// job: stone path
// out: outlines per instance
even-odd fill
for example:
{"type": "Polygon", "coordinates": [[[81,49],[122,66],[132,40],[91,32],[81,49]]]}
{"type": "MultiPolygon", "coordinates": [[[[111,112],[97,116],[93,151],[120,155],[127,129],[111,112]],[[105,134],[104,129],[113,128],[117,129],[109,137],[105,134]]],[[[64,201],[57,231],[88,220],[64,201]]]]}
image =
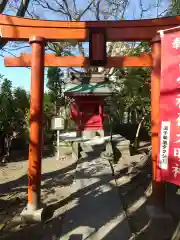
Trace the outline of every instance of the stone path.
{"type": "Polygon", "coordinates": [[[121,239],[126,240],[130,239],[131,235],[127,220],[126,219],[122,207],[119,194],[114,180],[112,176],[112,172],[108,161],[98,158],[94,158],[92,154],[88,154],[88,156],[83,158],[79,160],[75,173],[75,177],[74,182],[71,189],[71,194],[76,193],[76,197],[73,201],[68,207],[66,213],[63,225],[62,232],[60,239],[63,240],[83,240],[87,239],[91,240],[106,240],[110,239],[117,240],[121,239]]]}

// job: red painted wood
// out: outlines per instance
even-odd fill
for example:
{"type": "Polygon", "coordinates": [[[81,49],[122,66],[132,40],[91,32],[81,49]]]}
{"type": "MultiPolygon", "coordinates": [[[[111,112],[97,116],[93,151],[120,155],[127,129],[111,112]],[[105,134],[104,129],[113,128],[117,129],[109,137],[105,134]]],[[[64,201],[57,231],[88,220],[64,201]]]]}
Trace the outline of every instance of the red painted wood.
{"type": "Polygon", "coordinates": [[[77,129],[81,131],[86,130],[103,130],[104,115],[102,106],[103,102],[103,98],[102,97],[98,97],[94,98],[95,97],[86,96],[88,97],[79,97],[75,98],[75,102],[72,104],[71,109],[71,118],[73,119],[77,126],[77,129]]]}
{"type": "MultiPolygon", "coordinates": [[[[152,65],[152,59],[151,54],[146,54],[144,53],[139,56],[132,56],[112,57],[108,57],[107,60],[105,67],[109,68],[114,67],[151,67],[152,65]]],[[[90,67],[90,62],[89,58],[80,56],[67,56],[59,57],[61,56],[56,56],[53,54],[45,54],[44,65],[46,67],[83,67],[87,68],[90,67]]],[[[6,56],[5,55],[4,62],[5,66],[8,67],[31,67],[32,55],[30,54],[21,54],[20,57],[6,56]]]]}
{"type": "Polygon", "coordinates": [[[32,63],[33,61],[31,72],[31,83],[30,106],[30,134],[29,153],[29,157],[28,180],[28,205],[32,207],[30,208],[37,209],[40,207],[40,196],[41,174],[41,162],[42,146],[43,138],[42,140],[43,124],[43,108],[44,86],[44,64],[43,66],[44,60],[44,39],[40,37],[33,37],[30,41],[32,48],[32,63]]]}
{"type": "Polygon", "coordinates": [[[143,20],[139,20],[107,21],[88,22],[56,21],[46,21],[27,19],[16,17],[9,16],[0,14],[0,24],[1,32],[3,39],[11,41],[15,40],[18,41],[28,41],[30,37],[35,35],[42,36],[48,41],[59,41],[60,39],[65,40],[71,39],[83,41],[88,41],[88,29],[93,28],[102,28],[106,29],[107,37],[107,41],[135,41],[150,40],[156,35],[158,30],[170,28],[177,26],[179,26],[180,20],[179,16],[174,17],[154,19],[143,20]]]}

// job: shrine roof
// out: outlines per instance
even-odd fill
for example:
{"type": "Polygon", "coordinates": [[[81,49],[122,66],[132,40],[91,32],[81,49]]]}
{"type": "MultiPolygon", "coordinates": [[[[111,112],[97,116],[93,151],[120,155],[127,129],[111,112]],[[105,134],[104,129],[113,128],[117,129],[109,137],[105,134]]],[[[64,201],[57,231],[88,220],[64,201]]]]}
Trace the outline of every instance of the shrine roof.
{"type": "Polygon", "coordinates": [[[90,95],[94,95],[99,96],[97,95],[103,96],[101,95],[107,96],[112,94],[113,90],[112,85],[109,83],[90,83],[84,84],[69,83],[71,84],[67,84],[64,91],[65,95],[74,96],[90,95]]]}

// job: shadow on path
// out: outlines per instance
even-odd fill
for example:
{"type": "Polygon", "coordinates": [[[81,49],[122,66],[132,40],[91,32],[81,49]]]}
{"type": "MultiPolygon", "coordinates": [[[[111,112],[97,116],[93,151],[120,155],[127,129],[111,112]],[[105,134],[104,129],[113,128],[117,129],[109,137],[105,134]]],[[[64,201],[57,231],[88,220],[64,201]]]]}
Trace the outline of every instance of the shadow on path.
{"type": "MultiPolygon", "coordinates": [[[[125,240],[130,238],[125,238],[119,234],[126,224],[126,216],[125,216],[120,202],[123,200],[123,207],[127,210],[131,208],[135,205],[134,210],[128,214],[128,218],[132,231],[137,234],[137,239],[149,239],[148,226],[149,220],[146,214],[145,207],[147,199],[140,205],[137,204],[140,198],[143,197],[145,192],[149,186],[151,181],[151,175],[146,176],[151,173],[151,161],[149,160],[142,166],[136,168],[134,172],[128,173],[128,166],[120,170],[116,173],[116,179],[126,176],[130,177],[130,181],[118,187],[118,192],[112,179],[112,173],[104,171],[101,165],[93,166],[89,169],[90,164],[93,160],[93,157],[87,156],[87,158],[83,158],[79,160],[78,165],[82,165],[83,170],[78,168],[74,174],[76,163],[62,169],[50,173],[46,173],[41,176],[44,182],[42,188],[47,190],[47,194],[52,191],[52,187],[61,186],[62,184],[62,179],[71,176],[71,180],[68,183],[71,188],[75,173],[75,179],[81,187],[73,189],[69,196],[48,206],[48,214],[49,216],[56,213],[51,219],[42,224],[26,225],[22,225],[14,232],[10,229],[6,229],[2,233],[0,239],[7,239],[11,240],[22,239],[28,240],[32,239],[36,240],[54,240],[58,239],[75,240],[84,240],[84,234],[90,238],[96,234],[94,239],[111,240],[121,239],[125,240]],[[111,196],[116,195],[119,200],[115,204],[111,196]],[[65,214],[59,211],[63,207],[67,208],[65,214]],[[103,236],[97,237],[99,233],[103,233],[103,236]],[[66,227],[62,224],[66,222],[66,227]],[[96,172],[92,168],[95,167],[96,172]],[[107,210],[107,205],[109,209],[107,210]]],[[[9,191],[16,191],[14,187],[19,186],[18,191],[23,192],[27,189],[23,187],[27,181],[26,176],[22,176],[22,177],[12,182],[0,185],[0,192],[6,193],[9,191]]],[[[22,204],[21,200],[16,205],[22,204]]],[[[109,163],[107,161],[107,169],[109,163]]]]}

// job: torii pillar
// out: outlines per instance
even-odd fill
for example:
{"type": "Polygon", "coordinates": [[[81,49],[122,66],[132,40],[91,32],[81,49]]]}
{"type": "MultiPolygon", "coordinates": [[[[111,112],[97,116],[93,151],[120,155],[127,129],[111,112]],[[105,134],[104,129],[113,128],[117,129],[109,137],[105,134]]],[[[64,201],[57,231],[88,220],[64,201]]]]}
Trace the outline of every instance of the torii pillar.
{"type": "Polygon", "coordinates": [[[42,149],[43,127],[43,108],[44,86],[44,48],[45,42],[44,38],[35,36],[35,37],[30,38],[30,43],[32,47],[31,84],[30,99],[30,134],[29,153],[29,157],[28,180],[28,203],[26,207],[21,214],[26,220],[31,219],[29,220],[41,221],[42,216],[43,208],[41,208],[40,196],[41,176],[41,161],[42,149]]]}

